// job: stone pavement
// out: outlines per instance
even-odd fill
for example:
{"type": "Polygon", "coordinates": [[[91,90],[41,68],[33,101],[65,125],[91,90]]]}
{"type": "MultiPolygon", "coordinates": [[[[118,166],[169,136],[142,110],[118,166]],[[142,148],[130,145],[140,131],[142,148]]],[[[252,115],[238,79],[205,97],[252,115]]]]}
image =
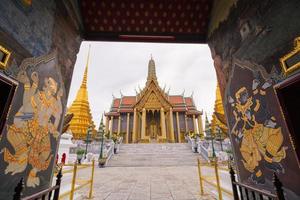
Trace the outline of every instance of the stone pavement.
{"type": "MultiPolygon", "coordinates": [[[[179,167],[111,167],[101,169],[97,168],[95,172],[94,193],[94,199],[101,200],[174,200],[190,200],[215,199],[211,196],[207,195],[200,197],[199,192],[199,184],[196,166],[181,166],[179,167]]],[[[83,193],[87,194],[87,190],[83,193]]]]}
{"type": "MultiPolygon", "coordinates": [[[[188,144],[127,144],[129,145],[122,144],[120,154],[114,155],[107,167],[103,168],[95,167],[93,199],[100,200],[207,200],[215,199],[212,195],[208,194],[201,196],[199,194],[199,182],[197,168],[197,163],[196,158],[200,155],[192,153],[188,144]]],[[[77,199],[84,199],[88,193],[88,188],[79,191],[80,194],[77,199]]],[[[89,176],[89,173],[83,173],[79,176],[89,176]]]]}

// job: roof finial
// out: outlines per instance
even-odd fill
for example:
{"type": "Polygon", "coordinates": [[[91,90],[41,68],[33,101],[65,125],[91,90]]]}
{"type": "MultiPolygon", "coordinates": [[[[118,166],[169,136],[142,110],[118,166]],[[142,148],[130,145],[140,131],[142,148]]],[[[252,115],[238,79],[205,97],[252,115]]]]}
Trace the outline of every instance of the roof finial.
{"type": "Polygon", "coordinates": [[[153,60],[152,53],[149,55],[151,56],[151,60],[153,60]]]}

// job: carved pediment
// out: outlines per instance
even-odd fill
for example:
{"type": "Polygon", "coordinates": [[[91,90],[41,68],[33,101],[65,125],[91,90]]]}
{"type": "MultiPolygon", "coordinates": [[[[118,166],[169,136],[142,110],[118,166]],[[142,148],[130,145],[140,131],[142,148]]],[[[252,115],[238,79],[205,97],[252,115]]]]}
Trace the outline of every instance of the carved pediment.
{"type": "Polygon", "coordinates": [[[162,105],[160,101],[154,92],[152,91],[146,100],[145,105],[144,103],[144,108],[149,109],[159,109],[163,106],[162,105]]]}
{"type": "Polygon", "coordinates": [[[151,82],[151,83],[147,85],[141,93],[141,95],[135,106],[138,110],[142,110],[144,108],[151,110],[153,110],[160,109],[162,106],[165,110],[169,110],[169,109],[171,106],[170,102],[167,99],[162,91],[159,87],[158,85],[153,82],[151,82]]]}

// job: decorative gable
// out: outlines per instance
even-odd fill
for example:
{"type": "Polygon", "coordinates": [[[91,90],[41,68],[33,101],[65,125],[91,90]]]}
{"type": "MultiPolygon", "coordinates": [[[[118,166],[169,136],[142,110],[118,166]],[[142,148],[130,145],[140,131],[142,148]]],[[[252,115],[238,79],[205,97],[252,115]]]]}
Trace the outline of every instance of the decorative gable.
{"type": "Polygon", "coordinates": [[[140,97],[137,102],[135,106],[138,110],[142,110],[142,108],[144,108],[152,110],[157,110],[161,108],[162,106],[165,110],[169,110],[170,107],[172,107],[170,103],[165,96],[165,95],[159,87],[154,81],[151,81],[150,83],[146,85],[146,86],[141,93],[140,97]]]}

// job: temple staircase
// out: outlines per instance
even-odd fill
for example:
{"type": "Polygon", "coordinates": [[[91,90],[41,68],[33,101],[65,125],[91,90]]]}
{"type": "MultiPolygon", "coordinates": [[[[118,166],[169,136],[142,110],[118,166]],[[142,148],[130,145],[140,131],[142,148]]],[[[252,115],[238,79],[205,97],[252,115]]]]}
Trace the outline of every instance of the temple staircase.
{"type": "Polygon", "coordinates": [[[161,166],[197,166],[197,158],[199,157],[202,159],[199,154],[192,152],[189,144],[185,143],[150,143],[148,144],[121,144],[120,150],[118,154],[114,155],[107,165],[107,166],[112,167],[138,167],[161,166]]]}

